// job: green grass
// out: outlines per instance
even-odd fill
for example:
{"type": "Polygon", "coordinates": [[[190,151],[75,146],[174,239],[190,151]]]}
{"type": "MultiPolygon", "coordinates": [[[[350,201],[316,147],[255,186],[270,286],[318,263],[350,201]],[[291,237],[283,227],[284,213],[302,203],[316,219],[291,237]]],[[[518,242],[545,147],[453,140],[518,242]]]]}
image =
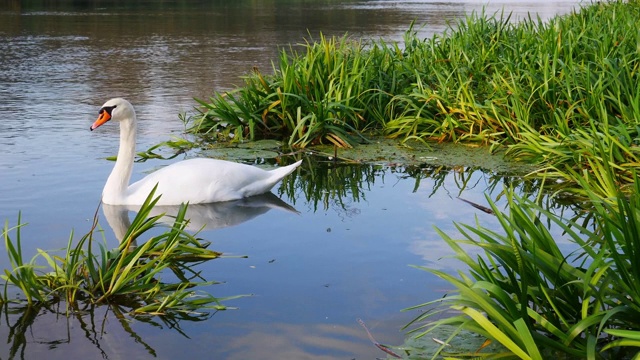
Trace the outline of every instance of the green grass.
{"type": "Polygon", "coordinates": [[[592,172],[597,163],[608,162],[622,176],[620,180],[626,183],[632,182],[631,169],[639,164],[638,129],[640,118],[640,33],[637,27],[640,10],[638,2],[617,2],[587,5],[578,12],[543,22],[531,19],[513,24],[508,17],[488,17],[482,14],[470,16],[447,34],[420,42],[412,42],[409,55],[414,59],[415,81],[409,93],[395,95],[389,106],[389,120],[385,126],[387,133],[400,138],[414,137],[442,141],[468,141],[509,148],[507,154],[514,158],[543,165],[543,175],[573,181],[570,171],[592,172]],[[598,157],[593,145],[595,139],[601,139],[606,150],[606,157],[598,157]]]}
{"type": "Polygon", "coordinates": [[[197,263],[217,258],[222,254],[206,248],[209,244],[199,240],[184,230],[189,220],[185,219],[186,205],[182,207],[171,228],[137,246],[137,240],[156,225],[163,215],[149,216],[151,210],[159,198],[154,199],[152,191],[136,216],[119,246],[111,250],[107,249],[106,244],[94,241],[94,233],[98,225],[96,216],[91,230],[76,242],[72,233],[62,255],[38,249],[37,254],[28,261],[23,256],[20,229],[23,225],[18,221],[18,226],[11,228],[6,224],[2,233],[11,267],[5,270],[0,277],[5,281],[0,301],[4,303],[18,301],[11,296],[13,289],[17,289],[24,295],[26,303],[30,306],[53,303],[63,301],[69,308],[78,309],[82,303],[126,305],[135,314],[165,315],[169,313],[187,313],[208,309],[217,310],[225,308],[218,298],[197,290],[198,286],[214,284],[205,280],[193,268],[197,263]],[[10,237],[15,231],[15,240],[10,237]],[[163,277],[173,280],[163,281],[163,277]]]}
{"type": "MultiPolygon", "coordinates": [[[[492,230],[478,223],[473,225],[455,224],[462,238],[455,239],[440,231],[441,236],[465,267],[456,274],[419,267],[449,282],[456,290],[441,299],[419,305],[412,309],[427,309],[411,325],[417,337],[425,336],[443,326],[454,326],[460,330],[471,331],[503,346],[504,352],[482,353],[484,357],[495,358],[504,356],[531,359],[558,357],[582,359],[618,359],[635,357],[640,343],[640,181],[634,173],[633,188],[612,190],[611,197],[604,199],[591,190],[590,177],[573,174],[591,200],[579,205],[583,211],[570,220],[547,209],[535,201],[516,195],[513,189],[507,190],[508,212],[502,211],[487,197],[500,224],[500,230],[492,230]],[[558,233],[571,245],[571,250],[562,250],[558,245],[558,233]],[[480,255],[472,255],[468,247],[480,249],[480,255]]],[[[605,165],[600,174],[605,182],[617,183],[615,170],[605,165]]],[[[434,358],[445,354],[435,352],[434,358]]]]}
{"type": "Polygon", "coordinates": [[[215,95],[207,102],[200,100],[202,112],[191,132],[208,132],[222,129],[226,135],[233,134],[235,139],[255,139],[286,136],[291,146],[305,147],[311,144],[329,142],[341,146],[348,146],[356,141],[354,135],[369,125],[363,117],[367,112],[369,98],[374,96],[362,96],[368,91],[371,83],[370,65],[361,44],[353,42],[346,38],[327,38],[321,36],[319,42],[307,43],[303,55],[292,49],[280,53],[279,63],[274,64],[274,76],[264,76],[257,68],[245,78],[245,86],[230,92],[215,95]]]}
{"type": "Polygon", "coordinates": [[[217,93],[208,101],[200,100],[200,113],[192,117],[190,131],[199,134],[215,134],[218,139],[237,141],[275,137],[285,139],[291,146],[303,148],[316,144],[327,143],[342,147],[357,146],[369,131],[382,132],[391,137],[405,140],[470,142],[506,149],[512,158],[540,164],[543,176],[565,180],[575,186],[570,172],[593,172],[597,163],[608,162],[620,175],[621,183],[632,183],[632,169],[640,164],[640,144],[637,138],[640,130],[640,31],[637,26],[640,4],[636,1],[613,1],[587,5],[570,15],[556,17],[546,22],[533,18],[515,22],[507,14],[471,14],[444,33],[420,40],[411,26],[402,44],[375,41],[366,44],[347,38],[321,38],[305,43],[302,51],[283,50],[270,75],[256,70],[244,77],[245,85],[229,92],[217,93]],[[598,157],[593,146],[595,138],[602,140],[607,156],[598,157]]]}

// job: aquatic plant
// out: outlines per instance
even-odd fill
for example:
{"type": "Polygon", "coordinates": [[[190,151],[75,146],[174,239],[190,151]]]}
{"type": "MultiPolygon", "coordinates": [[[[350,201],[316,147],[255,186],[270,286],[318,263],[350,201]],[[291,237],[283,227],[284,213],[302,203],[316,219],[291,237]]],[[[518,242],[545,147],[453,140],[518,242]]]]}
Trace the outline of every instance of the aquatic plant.
{"type": "Polygon", "coordinates": [[[389,118],[385,130],[393,137],[431,139],[441,141],[469,141],[488,144],[493,147],[506,146],[511,157],[544,165],[543,175],[574,182],[569,174],[570,170],[591,172],[596,164],[607,161],[622,175],[621,181],[632,181],[630,169],[638,164],[639,149],[637,139],[640,110],[640,34],[636,26],[640,10],[638,2],[613,1],[588,5],[566,16],[555,17],[547,22],[530,18],[514,23],[509,16],[489,16],[473,13],[444,35],[423,41],[410,37],[405,42],[415,73],[415,81],[409,93],[395,95],[389,105],[389,118]],[[593,145],[596,138],[602,139],[607,153],[605,157],[596,157],[593,145]]]}
{"type": "Polygon", "coordinates": [[[229,92],[215,94],[208,102],[197,100],[202,106],[201,114],[190,131],[201,132],[221,131],[226,135],[232,134],[235,139],[258,139],[268,137],[287,137],[290,145],[302,147],[317,143],[328,142],[343,147],[352,145],[356,140],[353,135],[370,125],[365,119],[368,97],[363,95],[368,91],[372,82],[368,60],[361,44],[351,41],[347,37],[337,38],[327,38],[321,35],[318,42],[309,42],[303,47],[306,51],[302,54],[292,47],[287,51],[281,51],[278,64],[274,64],[273,75],[265,76],[256,67],[245,79],[245,85],[229,92]]]}
{"type": "Polygon", "coordinates": [[[199,100],[200,113],[192,119],[191,133],[216,134],[224,140],[232,133],[234,141],[272,137],[288,139],[289,145],[302,148],[319,143],[330,143],[340,147],[352,146],[363,140],[366,130],[381,131],[393,138],[479,143],[496,149],[504,147],[512,158],[542,164],[539,174],[577,185],[570,175],[571,171],[593,172],[596,164],[606,161],[621,174],[620,181],[632,182],[630,169],[640,163],[640,144],[637,140],[640,114],[640,35],[637,26],[640,10],[638,1],[618,1],[589,4],[568,15],[552,18],[547,22],[531,17],[514,22],[509,15],[474,13],[445,32],[423,40],[418,38],[412,26],[407,32],[403,44],[374,41],[367,45],[347,38],[320,38],[318,42],[308,41],[300,54],[292,48],[282,52],[270,75],[264,75],[256,69],[245,77],[245,85],[229,92],[217,93],[208,101],[199,100]],[[593,142],[594,138],[603,138],[607,156],[600,158],[594,156],[593,142]]]}
{"type": "Polygon", "coordinates": [[[178,312],[189,313],[197,310],[225,308],[216,297],[206,293],[195,291],[196,287],[215,283],[204,279],[191,267],[199,262],[217,258],[222,254],[206,248],[209,244],[198,239],[184,230],[188,222],[185,218],[186,205],[182,206],[172,226],[160,235],[153,236],[139,246],[136,241],[148,231],[156,226],[163,215],[149,216],[159,197],[154,198],[155,188],[140,209],[117,248],[108,251],[105,243],[97,243],[94,239],[94,233],[98,225],[96,214],[91,230],[75,243],[72,233],[62,256],[49,251],[40,250],[30,261],[25,261],[21,246],[20,229],[22,225],[18,217],[18,226],[11,228],[6,223],[2,234],[11,266],[1,277],[5,281],[3,294],[0,299],[4,303],[14,301],[9,294],[9,289],[13,287],[20,289],[30,307],[36,303],[45,304],[62,301],[72,308],[78,308],[80,303],[105,304],[120,304],[131,308],[133,313],[161,315],[178,312]],[[162,281],[162,277],[173,277],[172,281],[162,281]],[[9,236],[15,230],[15,241],[9,236]],[[48,268],[39,264],[43,259],[48,268]]]}
{"type": "MultiPolygon", "coordinates": [[[[415,306],[430,309],[414,319],[421,324],[413,330],[423,336],[443,326],[454,326],[451,337],[463,330],[475,333],[503,346],[503,351],[490,356],[516,356],[523,359],[541,359],[550,354],[589,359],[631,357],[636,351],[625,347],[638,347],[640,336],[640,265],[640,180],[633,172],[633,185],[631,189],[611,188],[611,198],[600,198],[591,188],[590,175],[574,173],[575,177],[591,200],[580,205],[584,211],[569,219],[553,213],[534,201],[517,195],[511,190],[506,192],[509,205],[509,212],[503,212],[487,197],[489,203],[503,230],[492,230],[477,223],[473,225],[455,224],[463,239],[457,240],[438,230],[441,235],[467,269],[456,274],[420,267],[449,282],[456,290],[444,298],[415,306]],[[570,251],[557,245],[560,232],[564,241],[572,245],[570,251]],[[468,246],[480,248],[482,255],[476,257],[469,254],[468,246]]],[[[615,184],[620,181],[615,170],[605,162],[599,169],[602,183],[615,184]]],[[[606,152],[601,143],[595,143],[599,156],[606,152]]],[[[438,353],[447,351],[443,344],[438,353]]]]}

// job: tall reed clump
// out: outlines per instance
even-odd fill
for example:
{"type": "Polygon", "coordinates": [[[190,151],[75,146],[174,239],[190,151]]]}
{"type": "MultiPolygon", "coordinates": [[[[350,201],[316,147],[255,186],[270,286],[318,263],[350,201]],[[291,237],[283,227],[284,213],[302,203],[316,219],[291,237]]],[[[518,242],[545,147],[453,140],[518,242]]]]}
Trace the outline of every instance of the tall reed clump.
{"type": "Polygon", "coordinates": [[[233,134],[236,139],[258,139],[270,137],[286,137],[290,146],[303,147],[317,143],[332,143],[343,148],[355,144],[358,132],[371,125],[367,117],[377,111],[370,107],[370,103],[379,102],[377,93],[369,91],[375,76],[380,75],[369,63],[370,59],[360,43],[353,42],[346,37],[338,38],[327,38],[321,35],[319,41],[305,44],[303,54],[292,48],[280,52],[279,62],[274,63],[273,75],[264,75],[257,69],[244,78],[245,85],[229,92],[216,94],[208,102],[197,100],[202,106],[202,111],[191,131],[196,132],[222,131],[223,135],[233,134]]]}
{"type": "Polygon", "coordinates": [[[640,32],[637,25],[640,14],[640,2],[612,1],[588,5],[569,15],[556,17],[545,23],[531,18],[515,23],[508,16],[488,17],[483,14],[469,16],[446,34],[423,41],[411,41],[408,52],[414,65],[416,81],[409,93],[396,95],[389,104],[386,131],[392,136],[404,138],[411,137],[444,141],[466,141],[507,146],[512,157],[544,164],[551,169],[546,175],[570,180],[570,170],[593,171],[593,165],[606,160],[623,175],[622,181],[631,182],[631,169],[640,164],[640,143],[637,138],[640,124],[640,32]],[[598,157],[593,146],[595,138],[602,139],[607,152],[605,157],[598,157]]]}
{"type": "Polygon", "coordinates": [[[11,266],[0,277],[5,281],[4,290],[0,298],[3,303],[12,301],[9,291],[12,287],[20,290],[29,305],[36,303],[45,304],[62,301],[72,308],[79,308],[78,303],[85,302],[96,304],[119,304],[130,308],[132,313],[147,314],[187,313],[202,309],[224,309],[219,299],[208,294],[196,291],[195,287],[213,283],[204,279],[190,267],[194,264],[220,257],[220,253],[207,249],[207,245],[185,231],[188,220],[185,219],[186,205],[178,212],[172,227],[160,235],[152,237],[141,245],[137,246],[135,241],[156,225],[163,215],[149,216],[151,210],[159,198],[153,199],[153,191],[136,216],[119,246],[109,251],[103,243],[96,246],[94,231],[97,225],[97,216],[90,232],[85,235],[74,245],[72,233],[62,256],[41,250],[29,261],[25,261],[21,246],[20,223],[15,229],[5,225],[2,234],[11,266]],[[11,239],[10,233],[14,229],[16,233],[15,240],[11,239]],[[49,267],[39,265],[42,259],[49,267]],[[163,282],[162,277],[174,279],[163,282]]]}
{"type": "MultiPolygon", "coordinates": [[[[461,330],[471,331],[503,346],[503,352],[481,355],[491,357],[517,357],[523,359],[539,359],[562,356],[569,358],[592,359],[618,359],[636,356],[640,341],[640,229],[640,179],[634,174],[633,189],[617,189],[611,198],[603,199],[590,190],[589,177],[573,174],[590,196],[590,202],[582,206],[589,211],[569,220],[547,210],[535,202],[508,191],[509,211],[504,213],[488,198],[502,229],[498,231],[478,225],[455,224],[463,238],[455,239],[440,231],[440,235],[454,251],[456,256],[469,270],[454,274],[432,269],[422,268],[449,282],[456,289],[444,298],[417,306],[430,309],[416,318],[418,336],[424,336],[444,325],[454,325],[453,338],[461,330]],[[574,244],[569,251],[558,246],[560,232],[566,243],[574,244]],[[478,256],[471,255],[468,247],[475,247],[482,251],[478,256]]],[[[607,178],[605,182],[617,183],[615,170],[605,164],[600,175],[607,178]]],[[[433,358],[447,352],[444,344],[433,358]]],[[[457,356],[480,356],[480,352],[457,356]]],[[[599,151],[606,151],[602,145],[596,144],[599,151]]]]}
{"type": "Polygon", "coordinates": [[[201,133],[220,132],[223,136],[234,134],[234,140],[273,137],[288,139],[289,145],[301,148],[318,143],[331,143],[342,147],[354,145],[365,130],[382,130],[391,138],[481,143],[495,147],[508,146],[508,154],[514,158],[543,164],[546,176],[570,180],[569,171],[583,170],[590,172],[594,163],[608,160],[627,183],[632,180],[630,170],[639,164],[640,94],[640,32],[636,24],[640,15],[640,2],[618,0],[587,5],[569,15],[555,17],[546,22],[532,17],[514,22],[509,15],[471,14],[444,33],[420,40],[411,26],[402,44],[375,41],[367,45],[344,38],[320,38],[318,42],[305,43],[304,52],[282,51],[271,75],[264,75],[256,70],[245,78],[245,85],[229,92],[215,94],[208,102],[200,100],[202,107],[190,131],[201,133]],[[596,158],[592,144],[595,137],[603,139],[608,152],[606,158],[596,158]]]}

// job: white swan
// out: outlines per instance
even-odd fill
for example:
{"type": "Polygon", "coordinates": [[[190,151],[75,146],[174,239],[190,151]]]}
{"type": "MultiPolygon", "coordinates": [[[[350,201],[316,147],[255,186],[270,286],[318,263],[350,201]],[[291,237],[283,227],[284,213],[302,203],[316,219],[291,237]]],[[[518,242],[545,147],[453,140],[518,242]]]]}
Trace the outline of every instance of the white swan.
{"type": "Polygon", "coordinates": [[[153,188],[157,184],[156,195],[162,195],[157,205],[176,205],[187,202],[191,204],[208,203],[235,200],[268,192],[284,177],[292,172],[301,164],[302,160],[290,165],[269,171],[252,166],[223,160],[200,158],[190,159],[174,163],[148,175],[129,186],[135,154],[136,128],[136,116],[133,106],[126,100],[119,98],[108,100],[101,108],[98,119],[89,127],[92,131],[110,120],[120,122],[120,145],[115,165],[105,185],[102,196],[103,203],[113,205],[141,205],[145,200],[153,188]]]}

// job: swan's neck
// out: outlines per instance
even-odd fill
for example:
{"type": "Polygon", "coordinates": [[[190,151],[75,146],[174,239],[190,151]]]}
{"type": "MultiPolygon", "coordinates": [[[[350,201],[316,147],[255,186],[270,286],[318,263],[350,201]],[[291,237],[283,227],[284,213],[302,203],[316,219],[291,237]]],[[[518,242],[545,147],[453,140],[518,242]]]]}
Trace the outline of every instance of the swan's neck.
{"type": "Polygon", "coordinates": [[[116,162],[112,171],[106,182],[103,192],[103,201],[108,204],[122,204],[127,195],[127,191],[130,181],[135,154],[136,128],[136,123],[135,119],[125,119],[120,122],[120,144],[116,162]]]}

